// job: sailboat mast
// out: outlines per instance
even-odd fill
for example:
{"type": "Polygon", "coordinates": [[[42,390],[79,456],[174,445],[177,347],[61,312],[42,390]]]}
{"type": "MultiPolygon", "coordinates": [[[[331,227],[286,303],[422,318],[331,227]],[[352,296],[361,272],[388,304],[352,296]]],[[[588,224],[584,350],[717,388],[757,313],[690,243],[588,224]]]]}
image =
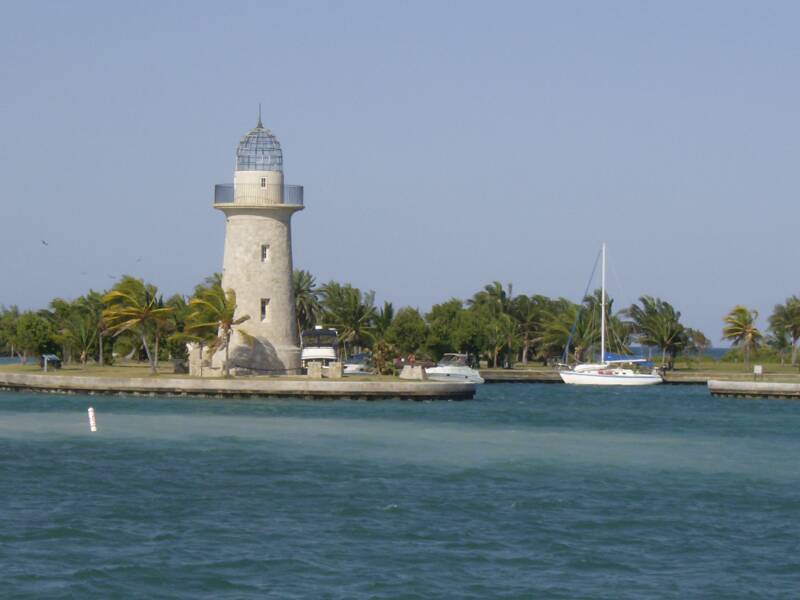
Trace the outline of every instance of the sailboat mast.
{"type": "Polygon", "coordinates": [[[605,344],[606,322],[606,310],[605,306],[606,300],[606,244],[605,241],[602,245],[601,256],[602,254],[601,286],[601,345],[600,362],[604,364],[605,362],[605,344]]]}

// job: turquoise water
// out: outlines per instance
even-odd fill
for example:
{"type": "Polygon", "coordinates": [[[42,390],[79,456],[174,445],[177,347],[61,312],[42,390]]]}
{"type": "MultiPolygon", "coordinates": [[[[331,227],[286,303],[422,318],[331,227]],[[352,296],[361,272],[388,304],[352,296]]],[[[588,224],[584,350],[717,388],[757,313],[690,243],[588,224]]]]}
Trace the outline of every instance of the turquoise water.
{"type": "Polygon", "coordinates": [[[800,583],[800,402],[714,399],[699,385],[611,391],[555,385],[483,385],[475,402],[239,400],[91,397],[0,392],[0,597],[339,598],[580,598],[797,597],[800,583]],[[96,408],[99,432],[88,432],[87,406],[96,408]]]}

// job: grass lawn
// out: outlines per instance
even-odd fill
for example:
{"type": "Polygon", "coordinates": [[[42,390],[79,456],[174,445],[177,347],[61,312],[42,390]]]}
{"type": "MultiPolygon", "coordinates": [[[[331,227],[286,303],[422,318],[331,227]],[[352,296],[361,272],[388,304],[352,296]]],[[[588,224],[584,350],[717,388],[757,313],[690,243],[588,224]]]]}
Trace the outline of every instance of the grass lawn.
{"type": "MultiPolygon", "coordinates": [[[[153,377],[148,363],[131,362],[100,367],[94,364],[89,364],[84,368],[79,364],[71,364],[65,365],[60,369],[49,368],[47,374],[71,376],[95,376],[118,377],[153,377]]],[[[25,365],[17,363],[0,365],[0,372],[8,372],[38,374],[44,374],[44,370],[33,361],[25,365]]],[[[158,376],[187,377],[189,375],[172,373],[174,369],[171,361],[158,366],[158,376]]]]}

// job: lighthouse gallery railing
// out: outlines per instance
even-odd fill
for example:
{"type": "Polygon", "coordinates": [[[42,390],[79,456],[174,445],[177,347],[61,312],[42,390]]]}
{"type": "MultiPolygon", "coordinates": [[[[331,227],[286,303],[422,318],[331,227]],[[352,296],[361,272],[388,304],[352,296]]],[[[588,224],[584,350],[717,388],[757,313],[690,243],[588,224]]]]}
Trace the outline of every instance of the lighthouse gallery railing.
{"type": "Polygon", "coordinates": [[[264,186],[257,184],[238,184],[235,188],[233,184],[216,184],[214,188],[214,204],[221,204],[233,203],[251,205],[267,205],[282,204],[300,206],[304,204],[303,186],[293,185],[268,184],[264,186]]]}

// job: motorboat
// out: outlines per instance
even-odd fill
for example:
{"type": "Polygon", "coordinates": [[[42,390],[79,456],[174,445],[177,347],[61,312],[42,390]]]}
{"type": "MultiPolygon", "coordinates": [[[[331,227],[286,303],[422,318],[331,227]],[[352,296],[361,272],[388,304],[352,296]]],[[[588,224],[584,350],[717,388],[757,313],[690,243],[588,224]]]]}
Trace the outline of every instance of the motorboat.
{"type": "Polygon", "coordinates": [[[320,362],[325,366],[337,360],[338,348],[338,332],[334,329],[326,329],[321,326],[317,326],[313,329],[305,331],[301,335],[301,363],[305,369],[310,361],[320,362]]]}
{"type": "Polygon", "coordinates": [[[455,381],[482,384],[484,380],[478,371],[469,366],[468,354],[446,353],[435,367],[425,368],[428,379],[438,381],[455,381]]]}
{"type": "Polygon", "coordinates": [[[370,355],[367,353],[360,353],[352,356],[345,360],[343,366],[343,375],[368,375],[373,373],[370,363],[370,355]]]}
{"type": "Polygon", "coordinates": [[[630,357],[608,357],[606,351],[606,336],[607,332],[606,315],[606,244],[603,242],[601,250],[602,261],[601,280],[601,328],[600,359],[599,363],[589,363],[579,364],[570,369],[561,370],[559,374],[564,383],[579,385],[614,386],[636,386],[653,385],[663,383],[663,378],[655,368],[649,372],[641,372],[633,368],[639,365],[649,364],[647,360],[630,357]]]}

